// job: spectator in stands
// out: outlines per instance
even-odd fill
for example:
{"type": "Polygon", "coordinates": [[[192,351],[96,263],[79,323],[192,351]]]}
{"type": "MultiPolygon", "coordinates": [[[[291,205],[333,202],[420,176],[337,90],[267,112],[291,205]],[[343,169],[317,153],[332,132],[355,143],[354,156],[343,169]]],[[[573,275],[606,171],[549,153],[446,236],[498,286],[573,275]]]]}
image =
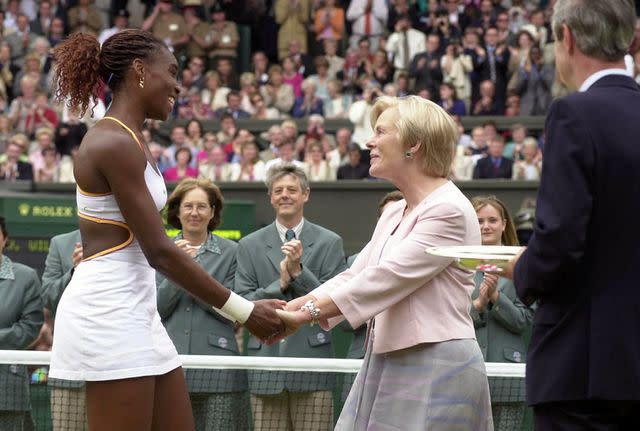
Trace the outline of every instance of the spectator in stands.
{"type": "Polygon", "coordinates": [[[409,67],[413,58],[426,50],[425,34],[411,27],[412,25],[411,17],[405,14],[398,17],[398,20],[394,27],[395,31],[389,36],[386,45],[386,51],[389,57],[393,59],[393,65],[396,71],[402,70],[408,73],[409,67]]]}
{"type": "Polygon", "coordinates": [[[284,139],[280,146],[278,153],[278,157],[267,162],[265,169],[268,176],[271,169],[277,166],[283,165],[292,164],[299,168],[305,173],[307,169],[307,165],[303,162],[295,158],[296,155],[295,150],[295,141],[288,139],[284,139]]]}
{"type": "Polygon", "coordinates": [[[269,71],[269,60],[266,55],[263,51],[255,51],[252,56],[251,67],[251,71],[254,75],[259,88],[267,84],[269,80],[268,69],[269,71]]]}
{"type": "Polygon", "coordinates": [[[265,162],[260,159],[258,146],[254,141],[249,140],[242,142],[240,149],[240,159],[238,163],[232,163],[231,168],[230,181],[251,182],[261,182],[265,180],[266,172],[265,162]]]}
{"type": "Polygon", "coordinates": [[[189,121],[186,125],[186,139],[187,146],[196,148],[199,150],[203,148],[204,139],[203,136],[203,127],[201,122],[195,119],[189,121]]]}
{"type": "Polygon", "coordinates": [[[305,163],[307,164],[308,178],[310,182],[332,181],[336,180],[336,176],[337,172],[335,168],[331,166],[325,158],[323,144],[316,140],[308,140],[305,150],[305,163]]]}
{"type": "Polygon", "coordinates": [[[234,139],[237,133],[237,129],[236,122],[233,116],[229,113],[225,113],[219,118],[220,124],[220,131],[216,135],[218,140],[221,145],[225,145],[233,139],[234,139]]]}
{"type": "Polygon", "coordinates": [[[384,50],[380,49],[373,54],[371,61],[367,61],[359,67],[359,75],[366,74],[374,80],[382,87],[389,83],[393,82],[394,78],[394,68],[387,58],[387,54],[384,50]]]}
{"type": "MultiPolygon", "coordinates": [[[[484,36],[485,47],[477,47],[477,54],[474,59],[474,70],[477,80],[481,87],[483,81],[489,80],[494,86],[494,103],[495,114],[485,114],[488,115],[502,115],[505,105],[508,80],[508,67],[510,56],[510,52],[507,45],[499,42],[499,33],[497,28],[492,26],[487,29],[484,36]]],[[[473,100],[476,105],[478,100],[473,100]]],[[[478,98],[482,98],[481,94],[478,98]]]]}
{"type": "Polygon", "coordinates": [[[302,86],[303,95],[295,100],[291,115],[295,118],[299,118],[306,117],[313,114],[317,114],[322,115],[324,111],[323,101],[317,96],[315,83],[308,78],[303,81],[302,86]]]}
{"type": "Polygon", "coordinates": [[[119,9],[113,18],[113,26],[105,29],[101,31],[98,37],[98,41],[102,44],[110,37],[119,32],[129,27],[129,19],[130,15],[128,9],[119,9]]]}
{"type": "Polygon", "coordinates": [[[215,145],[210,151],[207,163],[200,163],[199,168],[198,178],[205,179],[215,182],[224,182],[230,180],[231,170],[231,164],[227,163],[227,158],[224,149],[219,145],[215,145]]]}
{"type": "Polygon", "coordinates": [[[284,83],[283,68],[279,65],[275,64],[269,67],[269,79],[268,83],[260,88],[260,93],[264,98],[265,102],[268,107],[277,109],[282,115],[288,114],[293,106],[295,99],[293,87],[288,83],[284,83]]]}
{"type": "Polygon", "coordinates": [[[41,168],[44,162],[42,151],[50,147],[55,148],[53,141],[54,135],[53,129],[46,127],[40,127],[35,134],[35,141],[30,146],[28,152],[28,160],[32,165],[34,173],[41,168]]]}
{"type": "Polygon", "coordinates": [[[522,154],[524,158],[523,160],[515,160],[513,168],[513,179],[520,180],[530,180],[535,181],[540,180],[542,165],[542,154],[534,137],[526,137],[522,145],[522,154]]]}
{"type": "Polygon", "coordinates": [[[312,81],[315,84],[317,97],[321,99],[325,106],[329,101],[328,84],[330,80],[330,77],[328,73],[329,67],[329,63],[327,59],[323,56],[317,56],[314,61],[316,72],[315,74],[309,76],[307,79],[312,81]]]}
{"type": "Polygon", "coordinates": [[[20,96],[14,98],[10,105],[8,114],[13,128],[17,131],[25,133],[26,129],[26,120],[28,115],[32,112],[35,101],[35,96],[38,83],[38,78],[31,75],[25,75],[19,80],[20,90],[20,96]]]}
{"type": "Polygon", "coordinates": [[[337,54],[338,50],[338,44],[336,40],[332,39],[323,39],[323,47],[324,55],[327,60],[329,64],[328,74],[330,78],[335,79],[337,75],[343,68],[345,60],[337,54]]]}
{"type": "Polygon", "coordinates": [[[51,25],[49,31],[48,39],[52,48],[53,48],[65,38],[65,22],[63,18],[56,16],[51,20],[51,25]]]}
{"type": "Polygon", "coordinates": [[[52,11],[51,4],[50,0],[41,0],[38,6],[38,12],[36,18],[29,23],[29,27],[30,31],[38,35],[49,37],[49,29],[51,25],[51,22],[54,16],[52,11]]]}
{"type": "Polygon", "coordinates": [[[197,9],[202,7],[187,3],[183,5],[182,10],[186,25],[186,31],[189,38],[185,48],[185,52],[188,59],[195,57],[199,57],[202,61],[202,73],[213,66],[209,64],[209,52],[213,45],[213,40],[210,23],[201,19],[197,9]],[[207,62],[205,65],[205,58],[207,62]]]}
{"type": "Polygon", "coordinates": [[[79,32],[91,33],[97,36],[104,27],[104,25],[101,13],[95,5],[91,4],[91,0],[78,0],[78,5],[68,9],[68,21],[70,33],[79,32]]]}
{"type": "Polygon", "coordinates": [[[79,119],[78,116],[70,113],[69,118],[65,121],[61,122],[56,129],[56,133],[54,139],[57,150],[63,156],[71,154],[71,149],[74,147],[79,147],[82,140],[88,129],[86,124],[79,119]]]}
{"type": "MultiPolygon", "coordinates": [[[[517,34],[516,40],[517,42],[516,47],[509,48],[511,51],[508,69],[508,75],[511,76],[511,80],[515,80],[515,75],[521,66],[524,66],[529,58],[529,50],[535,43],[535,38],[530,29],[522,29],[517,34]]],[[[509,81],[508,88],[512,88],[513,84],[509,81]]]]}
{"type": "Polygon", "coordinates": [[[437,91],[443,78],[440,62],[440,37],[436,34],[430,34],[426,36],[426,50],[414,56],[409,67],[409,77],[415,79],[415,87],[417,90],[427,88],[431,94],[437,94],[437,91]]]}
{"type": "Polygon", "coordinates": [[[6,114],[0,113],[0,153],[5,153],[6,145],[12,135],[12,133],[10,121],[6,114]]]}
{"type": "MultiPolygon", "coordinates": [[[[267,188],[276,217],[275,222],[241,239],[238,245],[238,264],[235,281],[235,291],[248,299],[268,298],[291,299],[306,295],[308,291],[342,271],[345,264],[342,240],[338,235],[305,219],[303,213],[310,191],[307,178],[303,171],[291,165],[282,165],[268,171],[267,188]]],[[[334,375],[330,374],[316,374],[312,376],[304,376],[299,373],[268,373],[268,380],[265,372],[251,372],[249,376],[249,387],[251,392],[254,429],[259,430],[271,429],[308,430],[311,423],[315,429],[330,429],[333,425],[332,414],[332,391],[335,385],[334,375]]],[[[303,357],[315,358],[334,357],[330,334],[315,326],[304,326],[299,332],[283,342],[267,346],[254,337],[250,338],[248,345],[248,356],[303,357]]]]}
{"type": "MultiPolygon", "coordinates": [[[[227,288],[233,290],[236,267],[236,243],[212,233],[220,225],[223,206],[223,197],[218,187],[208,180],[187,179],[179,183],[167,202],[167,222],[180,231],[174,239],[176,245],[195,260],[213,277],[218,280],[227,288]]],[[[158,274],[156,278],[158,311],[170,337],[180,354],[236,356],[241,354],[234,335],[234,324],[162,275],[158,274]]],[[[249,420],[246,370],[186,370],[185,377],[191,401],[196,429],[206,431],[224,430],[239,431],[248,429],[249,420]]]]}
{"type": "Polygon", "coordinates": [[[544,115],[547,111],[552,99],[551,95],[551,91],[555,76],[555,69],[554,65],[545,63],[542,51],[539,46],[533,46],[529,51],[529,57],[517,72],[513,86],[514,91],[520,95],[520,115],[544,115]]]}
{"type": "Polygon", "coordinates": [[[328,39],[333,40],[340,40],[343,34],[345,25],[345,19],[344,10],[340,7],[336,5],[336,0],[325,0],[323,5],[315,11],[314,28],[317,41],[323,41],[328,39]]]}
{"type": "Polygon", "coordinates": [[[216,60],[215,69],[219,76],[220,82],[220,86],[229,88],[233,90],[239,90],[239,79],[237,74],[234,69],[234,65],[230,59],[225,57],[222,57],[216,60]]]}
{"type": "Polygon", "coordinates": [[[164,154],[164,148],[158,143],[153,141],[149,141],[148,144],[150,153],[152,157],[159,172],[162,173],[170,167],[169,161],[164,154]]]}
{"type": "Polygon", "coordinates": [[[47,38],[42,36],[38,36],[34,41],[32,47],[32,52],[36,54],[40,62],[40,70],[45,77],[45,81],[43,88],[48,89],[50,80],[49,74],[51,71],[51,66],[53,62],[53,58],[50,44],[47,38]]]}
{"type": "MultiPolygon", "coordinates": [[[[526,358],[526,348],[523,337],[532,324],[533,310],[522,303],[518,298],[512,281],[506,278],[477,271],[474,276],[475,288],[472,294],[472,304],[470,314],[473,320],[477,339],[486,362],[524,363],[526,358]]],[[[504,204],[494,196],[477,196],[471,200],[477,214],[482,236],[482,246],[519,246],[513,221],[504,204]]],[[[506,393],[500,384],[490,380],[490,390],[492,398],[492,409],[495,431],[521,429],[525,410],[524,382],[520,382],[519,386],[506,393]]]]}
{"type": "Polygon", "coordinates": [[[332,79],[327,83],[328,98],[328,102],[324,104],[324,118],[331,119],[346,118],[350,107],[352,103],[352,99],[351,95],[342,92],[342,82],[337,79],[332,79]]]}
{"type": "MultiPolygon", "coordinates": [[[[41,297],[41,285],[37,274],[35,270],[25,265],[11,261],[4,253],[8,237],[5,218],[0,216],[0,265],[0,289],[2,296],[0,303],[0,350],[24,350],[37,338],[44,321],[43,304],[41,297]]],[[[0,373],[4,376],[0,380],[0,429],[7,430],[14,430],[33,429],[33,424],[29,414],[31,407],[29,387],[29,376],[26,365],[7,365],[0,365],[0,373]]]]}
{"type": "Polygon", "coordinates": [[[23,66],[15,76],[13,91],[13,96],[15,97],[21,95],[21,88],[20,83],[23,76],[31,76],[36,82],[36,89],[43,91],[48,87],[47,76],[43,73],[41,60],[38,54],[32,51],[25,55],[23,66]]]}
{"type": "MultiPolygon", "coordinates": [[[[45,306],[55,316],[62,295],[70,281],[75,268],[83,258],[83,249],[81,240],[80,231],[77,229],[70,232],[58,235],[51,238],[42,278],[42,296],[45,306]]],[[[51,389],[50,398],[53,430],[87,430],[88,426],[85,410],[85,386],[83,381],[65,381],[52,378],[48,380],[48,385],[51,389]]]]}
{"type": "Polygon", "coordinates": [[[511,29],[509,23],[509,15],[507,11],[502,11],[497,14],[496,23],[496,28],[498,31],[498,44],[504,44],[508,47],[514,46],[516,42],[516,37],[515,33],[511,29]]]}
{"type": "Polygon", "coordinates": [[[197,178],[198,174],[198,170],[190,165],[193,163],[193,154],[189,147],[181,147],[176,150],[175,155],[175,165],[165,170],[162,174],[166,182],[176,182],[188,177],[197,178]]]}
{"type": "Polygon", "coordinates": [[[362,91],[358,83],[360,63],[358,49],[356,48],[350,48],[347,52],[343,69],[337,73],[337,79],[342,80],[344,91],[353,94],[362,92],[362,91]]]}
{"type": "Polygon", "coordinates": [[[185,20],[181,14],[173,12],[173,0],[158,0],[150,15],[146,18],[142,24],[142,30],[150,31],[156,37],[164,42],[175,55],[179,55],[182,50],[189,41],[189,36],[185,20]]]}
{"type": "Polygon", "coordinates": [[[188,68],[192,74],[192,81],[191,88],[195,87],[200,91],[204,89],[205,83],[204,73],[205,69],[205,61],[203,57],[195,56],[191,56],[188,63],[188,68]]]}
{"type": "Polygon", "coordinates": [[[0,43],[0,90],[2,91],[2,95],[6,101],[11,94],[12,96],[13,80],[14,78],[12,69],[11,68],[11,49],[9,44],[4,41],[0,43]]]}
{"type": "Polygon", "coordinates": [[[472,113],[473,115],[486,116],[492,116],[499,115],[498,103],[496,99],[495,90],[495,84],[490,80],[488,79],[480,83],[480,97],[473,108],[472,113]]]}
{"type": "Polygon", "coordinates": [[[330,164],[336,171],[341,166],[349,162],[348,148],[352,141],[351,139],[352,135],[351,130],[345,127],[341,127],[336,132],[336,146],[324,155],[330,164]]]}
{"type": "Polygon", "coordinates": [[[498,135],[488,142],[488,156],[478,160],[474,169],[473,178],[476,179],[511,179],[513,172],[513,160],[503,157],[504,143],[504,138],[498,135]]]}
{"type": "Polygon", "coordinates": [[[522,152],[524,141],[527,136],[527,128],[523,124],[517,123],[511,127],[511,137],[512,141],[509,142],[505,145],[504,156],[512,159],[514,162],[522,159],[522,152]]]}
{"type": "Polygon", "coordinates": [[[292,120],[286,120],[281,123],[281,128],[283,135],[283,140],[291,140],[295,142],[298,137],[298,130],[296,122],[292,120]]]}
{"type": "Polygon", "coordinates": [[[254,94],[258,94],[258,88],[256,80],[254,75],[250,72],[243,72],[240,77],[240,89],[239,93],[241,97],[241,101],[240,105],[241,109],[253,116],[254,112],[254,108],[252,103],[251,98],[254,94]]]}
{"type": "Polygon", "coordinates": [[[17,16],[20,12],[20,0],[8,0],[6,3],[6,9],[2,12],[3,24],[3,34],[9,34],[17,30],[17,16]]]}
{"type": "Polygon", "coordinates": [[[275,11],[276,21],[279,25],[278,36],[278,57],[281,62],[289,54],[289,42],[293,40],[298,41],[302,53],[307,53],[307,22],[309,21],[311,4],[310,0],[275,0],[275,11]]]}
{"type": "Polygon", "coordinates": [[[228,104],[226,99],[228,94],[231,90],[227,87],[221,87],[219,75],[216,71],[210,70],[205,75],[205,87],[200,94],[202,102],[210,107],[213,112],[219,109],[223,108],[228,104]]]}
{"type": "Polygon", "coordinates": [[[46,127],[54,131],[58,125],[58,116],[55,111],[50,106],[49,100],[45,92],[39,90],[36,91],[33,105],[25,120],[25,133],[29,136],[33,136],[34,134],[39,128],[46,127]]]}
{"type": "Polygon", "coordinates": [[[36,39],[37,35],[29,30],[29,18],[24,13],[18,13],[16,19],[16,31],[7,35],[5,40],[10,47],[12,65],[16,68],[22,68],[24,62],[24,58],[35,39],[36,39]]]}
{"type": "Polygon", "coordinates": [[[241,119],[246,119],[252,117],[249,113],[241,109],[241,97],[240,93],[232,89],[227,95],[227,106],[219,109],[215,111],[215,117],[221,120],[223,115],[227,114],[231,116],[234,120],[241,119]]]}
{"type": "Polygon", "coordinates": [[[281,117],[280,112],[276,109],[267,107],[263,95],[257,92],[251,96],[251,100],[252,108],[254,112],[252,116],[253,119],[268,120],[277,119],[281,117]]]}
{"type": "Polygon", "coordinates": [[[354,126],[353,133],[353,141],[357,143],[362,149],[366,149],[366,142],[373,134],[373,132],[369,117],[370,117],[371,110],[376,98],[381,95],[380,87],[376,82],[368,84],[363,93],[363,98],[353,103],[349,111],[349,119],[354,126]]]}
{"type": "Polygon", "coordinates": [[[349,43],[350,47],[356,47],[361,38],[367,38],[369,42],[369,47],[372,52],[378,49],[381,37],[384,35],[386,22],[388,17],[388,8],[386,0],[351,0],[345,16],[352,24],[352,33],[349,39],[349,43]]]}
{"type": "Polygon", "coordinates": [[[443,74],[443,82],[452,84],[456,91],[457,97],[463,101],[466,107],[470,106],[471,88],[471,84],[469,74],[473,69],[472,57],[464,52],[460,43],[460,39],[455,39],[451,39],[446,47],[445,55],[441,59],[441,66],[443,74]]]}
{"type": "Polygon", "coordinates": [[[34,181],[39,182],[59,182],[59,161],[57,152],[55,147],[49,147],[41,150],[43,160],[41,166],[34,170],[34,181]]]}
{"type": "Polygon", "coordinates": [[[198,166],[202,163],[206,163],[208,159],[210,151],[215,146],[219,144],[216,134],[213,132],[206,132],[202,138],[203,144],[196,156],[196,163],[198,166]]]}
{"type": "Polygon", "coordinates": [[[70,149],[68,155],[62,155],[60,162],[60,173],[59,182],[64,183],[75,183],[74,172],[74,166],[80,146],[80,142],[73,144],[70,149]]]}
{"type": "Polygon", "coordinates": [[[506,117],[513,117],[520,116],[520,97],[512,92],[511,90],[509,95],[508,93],[505,114],[506,117]]]}
{"type": "Polygon", "coordinates": [[[276,125],[272,125],[266,133],[266,138],[269,144],[267,148],[260,152],[260,156],[261,160],[267,162],[274,159],[274,158],[278,157],[279,148],[282,142],[283,136],[282,131],[280,126],[276,125]]]}
{"type": "Polygon", "coordinates": [[[315,68],[312,56],[301,50],[300,44],[298,40],[290,40],[289,43],[289,48],[287,56],[293,59],[295,65],[295,69],[306,78],[311,75],[315,73],[315,68]]]}
{"type": "Polygon", "coordinates": [[[211,40],[213,45],[209,53],[210,63],[210,67],[213,67],[219,59],[224,58],[229,60],[236,70],[235,66],[237,55],[236,51],[239,41],[239,36],[235,22],[227,21],[224,10],[219,2],[215,1],[210,9],[212,23],[211,26],[211,40]]]}
{"type": "Polygon", "coordinates": [[[21,180],[33,180],[34,176],[32,166],[30,163],[20,160],[20,158],[24,150],[22,146],[12,139],[7,145],[3,159],[0,163],[0,180],[10,181],[21,180]]]}
{"type": "Polygon", "coordinates": [[[284,84],[290,85],[293,89],[293,93],[295,98],[302,97],[302,83],[304,79],[303,75],[296,69],[296,65],[294,61],[291,57],[285,57],[282,61],[282,78],[284,84]]]}
{"type": "Polygon", "coordinates": [[[497,126],[495,122],[492,120],[487,120],[489,121],[485,121],[482,125],[484,133],[485,141],[486,139],[487,143],[493,140],[498,134],[497,126]]]}
{"type": "Polygon", "coordinates": [[[348,147],[348,163],[341,165],[337,171],[337,180],[356,180],[369,178],[369,165],[362,162],[361,148],[357,144],[351,143],[348,147]]]}
{"type": "Polygon", "coordinates": [[[332,135],[326,133],[325,126],[325,119],[320,114],[313,114],[308,117],[306,132],[297,138],[296,144],[299,160],[304,160],[304,152],[307,145],[307,141],[314,140],[324,145],[326,142],[330,148],[335,145],[335,141],[332,135]]]}
{"type": "Polygon", "coordinates": [[[465,116],[466,114],[466,110],[465,105],[463,101],[457,97],[456,90],[453,84],[445,82],[440,85],[439,90],[439,95],[440,95],[438,104],[450,114],[454,115],[465,116]]]}

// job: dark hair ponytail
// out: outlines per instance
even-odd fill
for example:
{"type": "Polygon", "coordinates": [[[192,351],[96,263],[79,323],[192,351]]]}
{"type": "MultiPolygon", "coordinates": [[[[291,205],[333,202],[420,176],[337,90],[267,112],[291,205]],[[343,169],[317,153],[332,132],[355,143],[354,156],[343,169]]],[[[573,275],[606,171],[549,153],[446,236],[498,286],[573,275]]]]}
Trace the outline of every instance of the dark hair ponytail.
{"type": "Polygon", "coordinates": [[[68,104],[71,109],[78,112],[82,117],[88,108],[90,98],[95,102],[98,96],[101,80],[109,86],[114,92],[123,81],[127,70],[136,58],[144,60],[149,58],[161,49],[166,49],[164,43],[148,32],[137,29],[128,29],[119,32],[107,39],[101,47],[95,36],[83,33],[74,33],[55,48],[54,55],[56,66],[54,79],[57,85],[56,98],[60,101],[69,98],[68,104]]]}

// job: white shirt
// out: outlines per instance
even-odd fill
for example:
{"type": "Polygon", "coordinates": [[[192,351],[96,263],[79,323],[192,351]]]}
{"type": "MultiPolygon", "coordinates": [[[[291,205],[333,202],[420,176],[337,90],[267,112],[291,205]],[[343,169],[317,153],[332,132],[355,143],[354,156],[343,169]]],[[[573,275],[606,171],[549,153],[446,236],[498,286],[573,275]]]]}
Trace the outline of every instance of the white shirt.
{"type": "Polygon", "coordinates": [[[416,55],[425,51],[426,47],[425,34],[410,27],[405,33],[399,32],[395,32],[390,35],[387,41],[386,48],[389,56],[393,61],[394,67],[398,69],[404,69],[405,62],[408,65],[416,55]],[[408,43],[408,57],[406,60],[403,45],[404,47],[404,38],[407,37],[408,43]]]}
{"type": "MultiPolygon", "coordinates": [[[[352,0],[346,12],[346,19],[353,22],[352,27],[352,32],[354,36],[361,36],[365,34],[366,21],[365,8],[368,0],[352,0]]],[[[372,7],[370,21],[370,35],[374,35],[381,36],[384,32],[388,14],[388,8],[385,0],[374,0],[372,3],[372,7]]]]}
{"type": "Polygon", "coordinates": [[[579,89],[580,92],[584,92],[588,90],[593,84],[602,78],[609,75],[618,75],[629,76],[628,72],[624,69],[616,68],[610,68],[608,69],[604,69],[596,72],[589,76],[582,84],[579,89]]]}
{"type": "MultiPolygon", "coordinates": [[[[276,220],[275,223],[279,236],[282,242],[285,243],[286,241],[285,235],[287,231],[289,228],[286,227],[281,224],[276,220]]],[[[302,218],[299,224],[292,228],[295,234],[295,239],[299,239],[301,231],[303,227],[304,222],[304,218],[302,218]]]]}

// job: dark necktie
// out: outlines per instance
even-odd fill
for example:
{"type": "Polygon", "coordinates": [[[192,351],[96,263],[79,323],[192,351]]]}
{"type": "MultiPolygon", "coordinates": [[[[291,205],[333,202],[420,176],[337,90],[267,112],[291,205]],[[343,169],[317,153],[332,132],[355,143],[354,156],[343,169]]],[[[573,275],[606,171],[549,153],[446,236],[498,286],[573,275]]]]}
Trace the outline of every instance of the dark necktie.
{"type": "Polygon", "coordinates": [[[496,70],[496,63],[495,48],[493,47],[488,47],[488,55],[490,70],[490,79],[495,85],[497,77],[496,70]]]}
{"type": "Polygon", "coordinates": [[[403,35],[403,68],[407,70],[411,59],[409,49],[408,32],[404,30],[403,35]]]}
{"type": "Polygon", "coordinates": [[[296,234],[295,233],[292,229],[288,229],[285,234],[285,237],[286,241],[291,241],[291,240],[296,238],[296,234]]]}

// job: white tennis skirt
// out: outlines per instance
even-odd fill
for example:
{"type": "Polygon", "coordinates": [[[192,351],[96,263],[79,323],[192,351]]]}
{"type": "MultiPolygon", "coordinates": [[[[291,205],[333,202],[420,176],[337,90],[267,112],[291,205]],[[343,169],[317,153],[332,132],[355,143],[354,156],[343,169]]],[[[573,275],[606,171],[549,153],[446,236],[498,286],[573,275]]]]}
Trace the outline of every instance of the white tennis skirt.
{"type": "Polygon", "coordinates": [[[101,381],[164,374],[181,365],[176,349],[162,324],[157,309],[155,271],[150,266],[138,245],[134,243],[126,248],[79,264],[76,268],[71,281],[63,293],[55,318],[50,377],[66,380],[101,381]]]}

